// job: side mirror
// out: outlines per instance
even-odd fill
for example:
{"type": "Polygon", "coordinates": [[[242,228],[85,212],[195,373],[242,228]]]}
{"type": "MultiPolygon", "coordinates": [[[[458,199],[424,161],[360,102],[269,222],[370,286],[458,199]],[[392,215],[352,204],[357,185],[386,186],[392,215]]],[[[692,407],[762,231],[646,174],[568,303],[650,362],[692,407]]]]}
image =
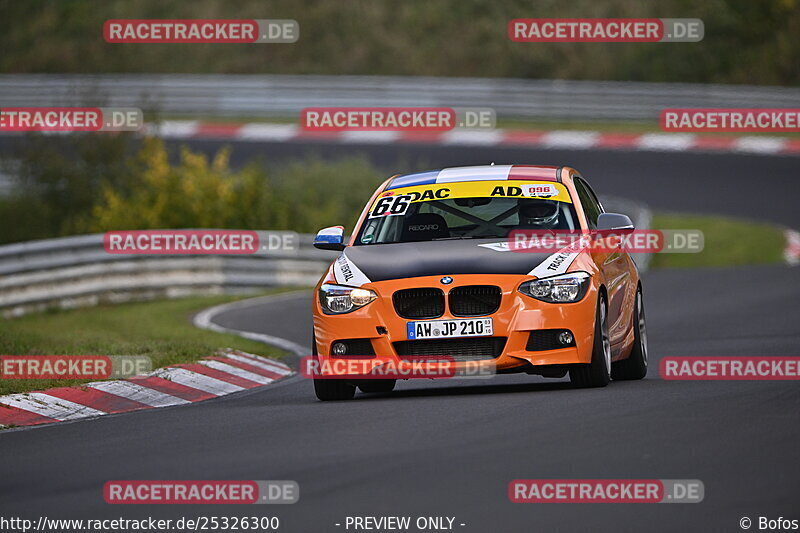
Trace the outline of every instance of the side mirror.
{"type": "Polygon", "coordinates": [[[345,249],[343,234],[344,230],[344,226],[334,226],[332,227],[324,228],[318,232],[313,242],[313,246],[318,249],[340,251],[345,249]]]}
{"type": "Polygon", "coordinates": [[[598,218],[597,225],[597,230],[605,230],[626,231],[634,230],[634,225],[630,218],[627,215],[615,213],[601,213],[598,218]]]}

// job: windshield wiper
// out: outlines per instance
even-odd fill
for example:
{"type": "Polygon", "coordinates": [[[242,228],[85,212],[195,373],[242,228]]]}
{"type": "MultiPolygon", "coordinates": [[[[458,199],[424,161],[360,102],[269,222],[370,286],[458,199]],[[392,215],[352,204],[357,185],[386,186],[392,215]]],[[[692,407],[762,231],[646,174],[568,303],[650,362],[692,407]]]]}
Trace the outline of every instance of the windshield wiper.
{"type": "Polygon", "coordinates": [[[501,238],[503,237],[489,236],[473,236],[464,235],[460,236],[456,236],[436,238],[431,239],[432,241],[453,240],[479,239],[494,238],[501,238]]]}

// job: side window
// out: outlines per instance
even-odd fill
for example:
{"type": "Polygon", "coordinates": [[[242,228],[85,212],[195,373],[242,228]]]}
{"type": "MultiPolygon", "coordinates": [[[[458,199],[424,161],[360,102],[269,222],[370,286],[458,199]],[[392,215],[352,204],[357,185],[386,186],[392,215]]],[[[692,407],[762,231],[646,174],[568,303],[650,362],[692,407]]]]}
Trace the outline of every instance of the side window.
{"type": "Polygon", "coordinates": [[[375,240],[376,236],[376,232],[378,228],[378,223],[379,219],[367,219],[364,224],[364,228],[361,233],[360,242],[364,244],[370,244],[375,240]]]}
{"type": "Polygon", "coordinates": [[[597,207],[598,213],[604,213],[605,211],[599,199],[589,184],[585,181],[581,179],[582,182],[589,194],[593,202],[597,207]]]}
{"type": "Polygon", "coordinates": [[[599,202],[593,192],[583,180],[576,177],[574,181],[577,192],[582,206],[583,206],[587,219],[590,228],[595,229],[599,215],[603,211],[599,202]]]}

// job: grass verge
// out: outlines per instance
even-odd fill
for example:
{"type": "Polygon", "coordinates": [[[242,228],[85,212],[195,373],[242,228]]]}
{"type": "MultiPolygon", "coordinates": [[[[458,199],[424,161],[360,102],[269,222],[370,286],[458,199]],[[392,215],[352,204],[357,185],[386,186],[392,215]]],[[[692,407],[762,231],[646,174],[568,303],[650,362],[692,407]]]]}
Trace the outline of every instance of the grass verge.
{"type": "MultiPolygon", "coordinates": [[[[0,354],[19,355],[145,355],[151,357],[153,369],[175,364],[192,362],[211,355],[218,349],[229,347],[265,356],[280,358],[286,354],[281,350],[231,334],[216,333],[194,327],[189,319],[192,314],[211,306],[240,299],[240,296],[222,295],[103,306],[30,315],[2,322],[0,332],[0,354]]],[[[77,385],[92,380],[12,380],[0,379],[0,395],[56,387],[77,385]]],[[[267,293],[285,292],[281,289],[267,293]]]]}
{"type": "Polygon", "coordinates": [[[668,253],[656,254],[652,259],[651,268],[685,268],[708,267],[779,263],[783,260],[783,252],[785,241],[782,229],[769,223],[756,222],[718,216],[664,213],[655,213],[651,224],[654,229],[700,229],[704,235],[704,250],[699,253],[668,253]]]}

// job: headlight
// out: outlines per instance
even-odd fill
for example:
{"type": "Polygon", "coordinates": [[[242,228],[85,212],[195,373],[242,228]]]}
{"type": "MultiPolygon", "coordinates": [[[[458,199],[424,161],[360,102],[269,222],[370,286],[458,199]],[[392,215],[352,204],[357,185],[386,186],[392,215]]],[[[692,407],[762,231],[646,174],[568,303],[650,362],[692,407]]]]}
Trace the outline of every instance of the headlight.
{"type": "Polygon", "coordinates": [[[590,284],[589,282],[591,275],[585,272],[573,272],[565,274],[542,279],[532,280],[524,283],[519,287],[519,291],[527,296],[543,301],[551,303],[568,303],[580,301],[586,293],[590,284]]]}
{"type": "Polygon", "coordinates": [[[325,314],[343,314],[351,312],[370,303],[378,297],[372,290],[344,286],[331,284],[323,284],[319,291],[319,298],[320,304],[325,314]]]}

